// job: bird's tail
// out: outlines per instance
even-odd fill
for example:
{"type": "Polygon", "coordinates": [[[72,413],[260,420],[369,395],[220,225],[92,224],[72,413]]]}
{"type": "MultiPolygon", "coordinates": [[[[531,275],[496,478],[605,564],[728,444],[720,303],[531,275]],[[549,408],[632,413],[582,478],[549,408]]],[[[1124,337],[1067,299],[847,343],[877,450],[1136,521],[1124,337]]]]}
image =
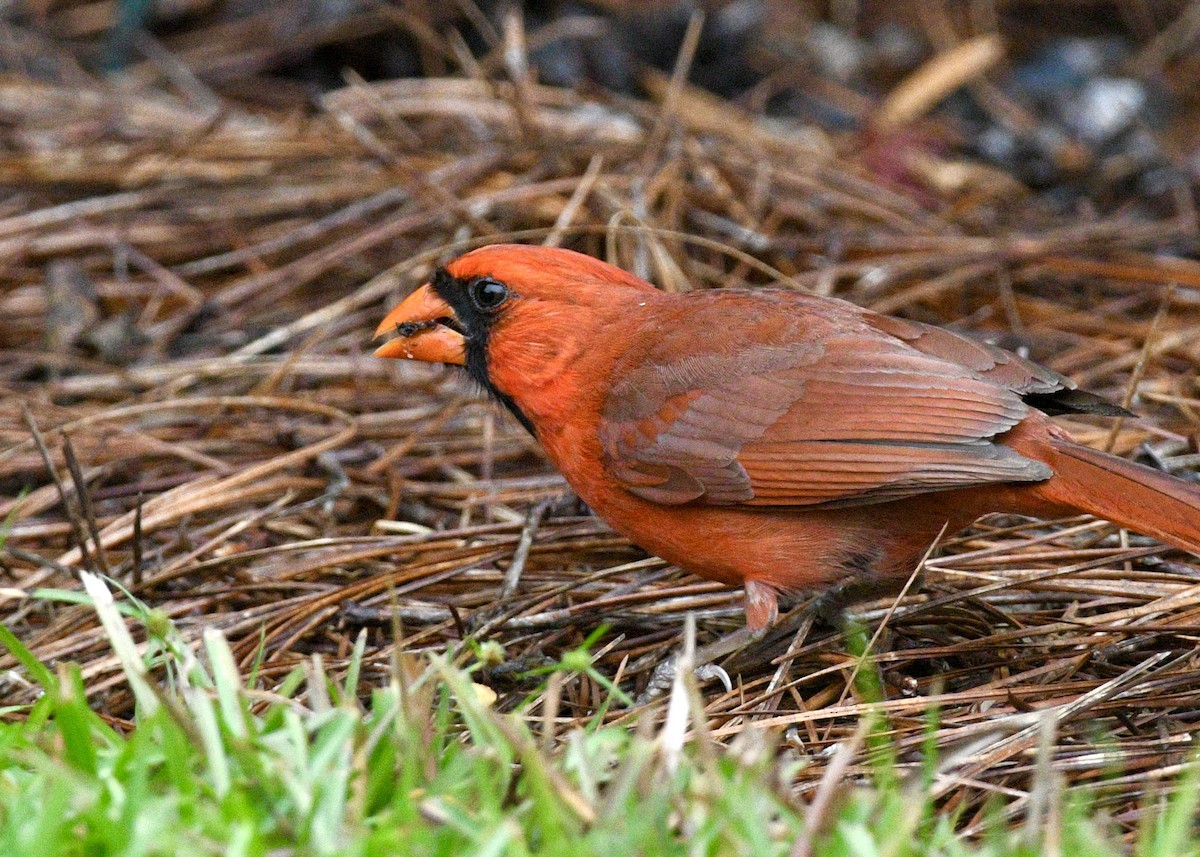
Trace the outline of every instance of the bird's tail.
{"type": "Polygon", "coordinates": [[[1200,486],[1118,457],[1066,440],[1054,439],[1049,442],[1050,454],[1040,456],[1055,472],[1056,476],[1039,486],[1041,495],[1051,501],[1075,508],[1191,552],[1200,554],[1200,486]]]}

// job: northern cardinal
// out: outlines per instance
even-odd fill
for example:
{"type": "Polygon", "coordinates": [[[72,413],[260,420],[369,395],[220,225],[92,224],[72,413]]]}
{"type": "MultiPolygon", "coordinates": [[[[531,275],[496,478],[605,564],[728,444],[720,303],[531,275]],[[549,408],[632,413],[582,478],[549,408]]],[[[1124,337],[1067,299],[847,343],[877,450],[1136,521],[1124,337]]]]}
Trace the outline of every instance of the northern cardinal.
{"type": "Polygon", "coordinates": [[[759,631],[774,622],[780,593],[823,589],[853,580],[869,584],[906,579],[944,526],[952,533],[991,511],[1050,518],[1086,512],[1193,552],[1200,552],[1200,489],[1180,479],[1077,444],[1048,416],[1066,413],[1125,414],[1058,374],[1009,352],[937,327],[876,314],[844,301],[781,290],[706,290],[672,295],[616,267],[569,250],[494,244],[453,260],[385,317],[376,334],[397,333],[375,355],[461,365],[532,432],[581,499],[613,527],[649,551],[700,576],[745,587],[748,628],[759,631]]]}

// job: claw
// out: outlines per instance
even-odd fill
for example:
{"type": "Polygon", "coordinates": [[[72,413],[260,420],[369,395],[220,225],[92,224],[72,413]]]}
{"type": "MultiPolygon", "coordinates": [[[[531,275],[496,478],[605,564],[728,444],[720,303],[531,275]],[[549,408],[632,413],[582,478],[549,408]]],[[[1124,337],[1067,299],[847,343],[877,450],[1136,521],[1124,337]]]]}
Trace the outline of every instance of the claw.
{"type": "MultiPolygon", "coordinates": [[[[635,700],[635,705],[643,705],[657,698],[671,688],[677,671],[679,656],[674,655],[656,666],[645,689],[635,700]]],[[[721,666],[711,663],[703,663],[692,671],[698,682],[704,683],[718,678],[728,693],[734,688],[729,674],[721,666]]]]}
{"type": "Polygon", "coordinates": [[[709,663],[701,665],[694,670],[694,674],[698,681],[704,682],[718,677],[727,692],[732,692],[733,686],[730,677],[726,671],[718,665],[709,663]]]}

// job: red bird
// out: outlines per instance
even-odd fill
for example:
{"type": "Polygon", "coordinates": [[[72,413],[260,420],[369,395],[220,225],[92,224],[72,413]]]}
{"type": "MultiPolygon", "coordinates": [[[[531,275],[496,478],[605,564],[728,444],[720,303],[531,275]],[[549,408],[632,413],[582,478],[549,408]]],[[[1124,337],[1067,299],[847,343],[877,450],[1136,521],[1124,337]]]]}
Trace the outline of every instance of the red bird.
{"type": "Polygon", "coordinates": [[[1200,487],[1076,443],[1048,417],[1065,413],[1125,414],[1054,372],[999,348],[930,325],[878,315],[847,302],[781,290],[710,290],[670,295],[611,265],[568,250],[496,244],[455,259],[385,317],[376,334],[399,333],[376,351],[377,356],[459,364],[527,426],[583,501],[615,529],[646,549],[698,575],[745,588],[748,627],[758,631],[775,621],[779,593],[830,588],[851,581],[869,584],[906,579],[943,527],[955,532],[988,512],[1011,512],[1044,518],[1087,512],[1193,552],[1200,552],[1200,487]]]}

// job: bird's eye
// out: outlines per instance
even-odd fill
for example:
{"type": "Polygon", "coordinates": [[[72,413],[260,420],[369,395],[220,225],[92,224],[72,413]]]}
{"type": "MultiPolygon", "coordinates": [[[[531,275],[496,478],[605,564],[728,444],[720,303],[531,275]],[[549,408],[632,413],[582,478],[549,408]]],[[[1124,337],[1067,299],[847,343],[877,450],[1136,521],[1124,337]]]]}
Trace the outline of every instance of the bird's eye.
{"type": "Polygon", "coordinates": [[[480,310],[491,310],[501,305],[509,296],[509,291],[505,285],[496,280],[485,277],[473,281],[469,287],[469,293],[473,302],[480,310]]]}

